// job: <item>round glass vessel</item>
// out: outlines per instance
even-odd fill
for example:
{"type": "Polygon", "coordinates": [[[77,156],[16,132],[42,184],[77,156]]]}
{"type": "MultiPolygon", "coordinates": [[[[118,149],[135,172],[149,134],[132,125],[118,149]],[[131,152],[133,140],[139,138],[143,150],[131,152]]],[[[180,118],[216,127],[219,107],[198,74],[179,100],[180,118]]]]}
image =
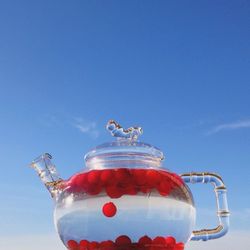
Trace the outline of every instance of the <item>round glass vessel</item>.
{"type": "Polygon", "coordinates": [[[137,141],[137,137],[142,133],[142,129],[137,127],[124,130],[115,121],[110,121],[107,126],[112,135],[117,137],[116,141],[100,145],[88,153],[85,157],[85,170],[72,176],[67,181],[59,178],[54,166],[50,160],[50,155],[46,154],[34,161],[32,165],[38,172],[40,177],[55,199],[56,203],[54,214],[55,225],[58,233],[65,246],[71,250],[112,250],[119,249],[123,250],[134,249],[157,250],[155,249],[178,250],[184,249],[184,245],[191,239],[198,240],[204,240],[221,237],[227,232],[228,211],[225,196],[225,190],[217,176],[206,173],[201,174],[197,173],[178,175],[162,167],[163,153],[158,149],[148,144],[137,141]],[[218,197],[223,198],[219,208],[220,218],[220,228],[208,230],[194,231],[196,213],[192,193],[185,183],[213,182],[213,180],[220,189],[218,197]]]}

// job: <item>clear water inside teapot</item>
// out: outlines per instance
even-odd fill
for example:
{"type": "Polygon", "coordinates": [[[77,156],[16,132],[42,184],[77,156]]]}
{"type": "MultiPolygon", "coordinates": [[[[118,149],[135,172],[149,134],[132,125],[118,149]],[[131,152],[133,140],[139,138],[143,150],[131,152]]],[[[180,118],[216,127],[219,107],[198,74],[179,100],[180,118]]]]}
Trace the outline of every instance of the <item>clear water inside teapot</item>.
{"type": "Polygon", "coordinates": [[[102,205],[111,201],[109,197],[95,197],[82,201],[78,201],[66,212],[58,210],[58,219],[56,225],[60,236],[65,244],[72,239],[79,242],[83,239],[87,239],[90,241],[96,241],[101,242],[109,239],[114,240],[121,235],[127,235],[133,242],[137,242],[142,236],[147,235],[153,238],[160,236],[173,236],[177,242],[187,242],[191,234],[195,219],[195,210],[193,206],[185,202],[168,197],[163,199],[156,194],[151,196],[144,195],[138,196],[131,196],[125,195],[118,199],[114,199],[113,202],[117,208],[117,212],[115,216],[111,218],[103,216],[102,209],[102,205]]]}

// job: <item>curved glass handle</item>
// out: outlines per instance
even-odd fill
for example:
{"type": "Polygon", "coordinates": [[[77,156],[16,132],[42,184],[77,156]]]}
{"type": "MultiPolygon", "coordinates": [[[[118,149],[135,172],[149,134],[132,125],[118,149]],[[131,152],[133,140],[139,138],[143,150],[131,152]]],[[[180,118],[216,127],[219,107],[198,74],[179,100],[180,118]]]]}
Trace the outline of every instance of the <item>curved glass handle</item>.
{"type": "Polygon", "coordinates": [[[222,237],[223,236],[228,232],[229,226],[229,216],[230,214],[228,208],[227,200],[227,196],[226,194],[227,190],[222,179],[219,175],[212,173],[199,173],[193,172],[195,173],[186,173],[181,175],[181,176],[185,183],[190,183],[194,184],[199,183],[210,183],[214,185],[214,190],[216,197],[217,209],[217,213],[219,220],[219,224],[216,228],[212,229],[204,229],[196,231],[193,231],[191,238],[191,240],[192,240],[196,241],[201,240],[205,241],[222,237]]]}

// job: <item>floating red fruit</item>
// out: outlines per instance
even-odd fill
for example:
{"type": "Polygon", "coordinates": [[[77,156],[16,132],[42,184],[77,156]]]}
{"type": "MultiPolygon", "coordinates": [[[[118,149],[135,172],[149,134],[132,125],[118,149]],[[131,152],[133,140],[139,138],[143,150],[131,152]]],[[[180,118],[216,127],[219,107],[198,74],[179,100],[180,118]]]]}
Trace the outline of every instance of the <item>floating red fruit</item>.
{"type": "Polygon", "coordinates": [[[128,185],[127,184],[125,188],[123,188],[124,195],[125,194],[132,195],[136,195],[137,193],[137,187],[136,189],[135,185],[129,184],[128,185]]]}
{"type": "Polygon", "coordinates": [[[78,185],[81,185],[87,181],[87,173],[81,173],[77,175],[76,182],[78,185]]]}
{"type": "Polygon", "coordinates": [[[171,186],[169,182],[165,181],[161,181],[157,187],[157,188],[159,192],[162,196],[166,196],[169,195],[169,194],[171,190],[171,186]]]}
{"type": "Polygon", "coordinates": [[[96,195],[100,193],[102,189],[102,186],[100,185],[96,184],[94,185],[90,185],[86,188],[86,192],[91,195],[96,195]]]}
{"type": "Polygon", "coordinates": [[[73,176],[72,176],[67,183],[67,184],[66,188],[68,192],[80,192],[82,189],[82,184],[77,182],[81,182],[78,180],[83,178],[82,175],[84,174],[78,174],[73,176]]]}
{"type": "Polygon", "coordinates": [[[103,213],[106,217],[112,217],[116,214],[117,210],[117,209],[114,203],[113,202],[110,202],[105,204],[104,205],[102,209],[103,213]]]}
{"type": "Polygon", "coordinates": [[[156,187],[159,182],[160,182],[161,178],[161,176],[159,172],[155,170],[151,169],[152,170],[147,170],[146,176],[147,182],[147,184],[151,187],[156,187]]]}
{"type": "Polygon", "coordinates": [[[118,237],[117,238],[115,241],[115,243],[119,246],[130,245],[132,243],[130,238],[129,237],[125,235],[122,235],[118,237]]]}
{"type": "Polygon", "coordinates": [[[115,173],[115,178],[118,183],[125,184],[129,183],[132,179],[130,174],[129,169],[123,168],[119,168],[121,169],[117,169],[115,173]]]}
{"type": "Polygon", "coordinates": [[[104,185],[106,184],[110,184],[115,181],[114,176],[114,170],[103,170],[100,175],[100,179],[101,181],[104,185]]]}
{"type": "Polygon", "coordinates": [[[96,170],[93,170],[89,172],[87,176],[87,179],[90,184],[94,184],[98,183],[100,174],[100,171],[96,170]]]}
{"type": "Polygon", "coordinates": [[[77,242],[73,240],[69,240],[67,243],[69,250],[78,250],[78,243],[77,242]]]}
{"type": "Polygon", "coordinates": [[[134,169],[132,172],[135,182],[138,186],[145,185],[147,180],[146,177],[146,170],[142,169],[134,169]]]}
{"type": "Polygon", "coordinates": [[[120,198],[123,194],[121,188],[120,188],[116,186],[107,186],[106,188],[106,192],[109,197],[114,198],[120,198]]]}

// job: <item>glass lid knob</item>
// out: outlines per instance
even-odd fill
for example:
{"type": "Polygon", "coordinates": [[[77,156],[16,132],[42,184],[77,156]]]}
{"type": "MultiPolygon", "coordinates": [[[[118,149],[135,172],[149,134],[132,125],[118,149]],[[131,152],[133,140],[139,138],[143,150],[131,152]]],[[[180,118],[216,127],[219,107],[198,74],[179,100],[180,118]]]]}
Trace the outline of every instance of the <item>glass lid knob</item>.
{"type": "Polygon", "coordinates": [[[117,137],[117,139],[126,139],[137,140],[138,137],[143,134],[143,129],[140,127],[131,127],[127,129],[125,129],[119,125],[116,121],[112,120],[109,120],[106,126],[106,129],[110,132],[112,136],[117,137]]]}

